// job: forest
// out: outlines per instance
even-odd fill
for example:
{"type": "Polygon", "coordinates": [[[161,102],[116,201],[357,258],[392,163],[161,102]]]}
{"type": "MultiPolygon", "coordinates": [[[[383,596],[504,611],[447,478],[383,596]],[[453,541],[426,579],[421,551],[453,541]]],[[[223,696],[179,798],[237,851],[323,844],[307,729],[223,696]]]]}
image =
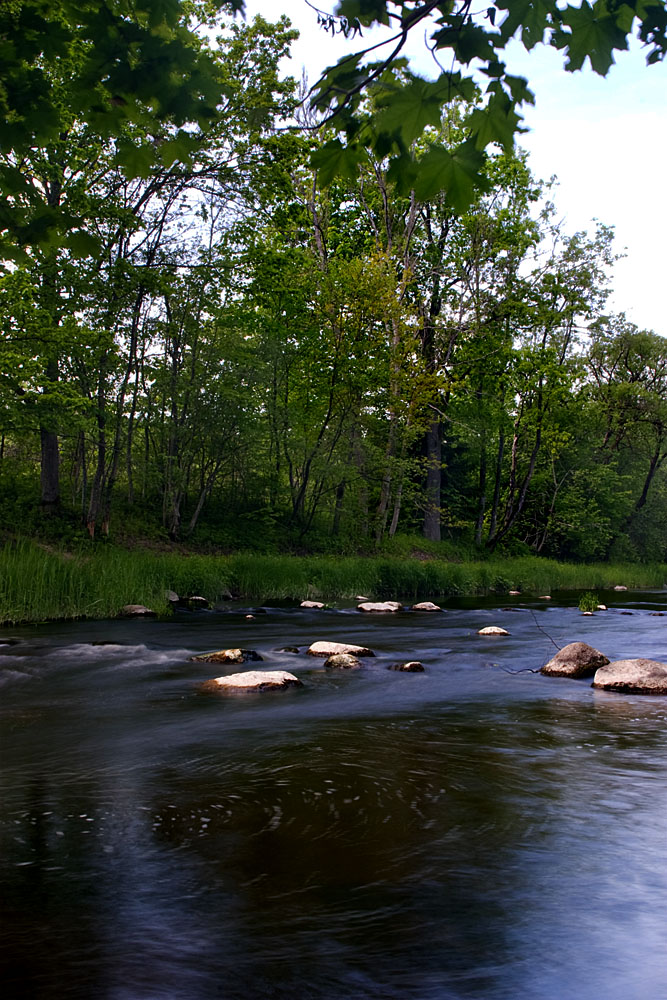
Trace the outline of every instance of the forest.
{"type": "MultiPolygon", "coordinates": [[[[476,177],[450,157],[450,185],[438,191],[430,181],[446,153],[467,143],[469,117],[483,107],[483,94],[467,87],[424,120],[405,119],[401,140],[424,165],[408,185],[382,144],[342,148],[336,124],[308,97],[308,83],[280,76],[278,66],[296,33],[286,19],[245,21],[205,4],[191,4],[190,27],[218,85],[215,116],[196,118],[188,106],[157,119],[140,108],[113,119],[80,108],[86,44],[76,39],[43,68],[54,120],[34,118],[30,136],[20,133],[25,116],[9,113],[0,160],[2,255],[0,278],[0,503],[4,532],[76,543],[176,543],[203,551],[371,553],[401,535],[462,546],[469,554],[535,554],[568,561],[667,561],[667,339],[607,310],[616,255],[612,227],[598,222],[589,232],[567,232],[560,223],[555,182],[535,177],[520,146],[490,136],[485,155],[475,156],[476,177]]],[[[404,61],[386,66],[365,89],[354,115],[369,131],[386,110],[382,97],[410,77],[404,61]]]]}

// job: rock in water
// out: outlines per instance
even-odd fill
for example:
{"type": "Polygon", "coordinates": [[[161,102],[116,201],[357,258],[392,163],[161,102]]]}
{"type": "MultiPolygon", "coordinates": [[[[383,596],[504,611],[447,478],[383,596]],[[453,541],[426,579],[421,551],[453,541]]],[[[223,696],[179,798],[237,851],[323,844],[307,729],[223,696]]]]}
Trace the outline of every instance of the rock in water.
{"type": "Polygon", "coordinates": [[[573,642],[564,647],[546,664],[539,670],[543,675],[576,678],[591,676],[600,668],[609,663],[609,659],[597,649],[583,642],[573,642]]]}
{"type": "Polygon", "coordinates": [[[361,663],[357,656],[346,653],[340,653],[329,656],[323,665],[327,669],[355,669],[361,667],[361,663]]]}
{"type": "Polygon", "coordinates": [[[437,612],[442,611],[442,608],[431,602],[427,601],[425,602],[421,602],[412,606],[412,611],[437,612]]]}
{"type": "Polygon", "coordinates": [[[263,657],[254,650],[234,648],[209,653],[199,654],[189,658],[193,661],[215,662],[232,663],[240,663],[248,661],[262,661],[263,657]]]}
{"type": "Polygon", "coordinates": [[[305,600],[300,603],[300,607],[304,608],[315,609],[322,609],[325,607],[324,603],[316,601],[305,600]]]}
{"type": "Polygon", "coordinates": [[[508,631],[501,627],[495,626],[489,626],[479,630],[477,634],[487,636],[509,636],[510,634],[508,631]]]}
{"type": "Polygon", "coordinates": [[[404,662],[401,662],[389,665],[388,669],[393,671],[408,672],[424,672],[424,667],[422,663],[418,661],[408,661],[404,662]]]}
{"type": "Polygon", "coordinates": [[[156,612],[144,606],[131,604],[123,607],[121,611],[121,617],[156,617],[156,612]]]}
{"type": "Polygon", "coordinates": [[[207,599],[199,595],[187,597],[187,603],[190,608],[195,609],[206,609],[209,607],[209,603],[207,599]]]}
{"type": "Polygon", "coordinates": [[[374,656],[373,651],[368,648],[351,644],[329,641],[317,641],[311,645],[307,651],[311,655],[328,657],[337,654],[348,654],[359,657],[364,656],[374,656]]]}
{"type": "Polygon", "coordinates": [[[667,663],[644,658],[612,661],[596,671],[592,687],[600,689],[634,694],[657,695],[667,695],[667,663]]]}
{"type": "Polygon", "coordinates": [[[282,690],[294,686],[302,686],[302,682],[294,675],[286,671],[269,671],[253,670],[220,677],[204,682],[201,689],[205,691],[211,691],[225,693],[248,693],[267,690],[282,690]]]}
{"type": "Polygon", "coordinates": [[[387,601],[383,602],[364,602],[358,605],[358,610],[368,613],[394,613],[402,610],[402,606],[399,602],[391,601],[387,601]]]}

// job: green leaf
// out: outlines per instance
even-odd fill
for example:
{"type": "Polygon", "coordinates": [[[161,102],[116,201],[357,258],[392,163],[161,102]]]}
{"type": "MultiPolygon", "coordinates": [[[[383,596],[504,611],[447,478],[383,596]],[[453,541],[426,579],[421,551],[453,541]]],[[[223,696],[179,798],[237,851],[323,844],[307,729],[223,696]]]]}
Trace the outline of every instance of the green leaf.
{"type": "Polygon", "coordinates": [[[443,191],[448,204],[457,212],[464,212],[473,203],[477,191],[487,186],[488,182],[481,172],[485,161],[483,153],[479,151],[470,139],[451,152],[441,145],[433,145],[418,163],[418,171],[414,186],[416,195],[420,201],[428,201],[443,191]]]}
{"type": "Polygon", "coordinates": [[[427,126],[440,126],[443,105],[457,97],[471,100],[474,90],[474,82],[469,78],[462,78],[459,73],[444,73],[435,81],[428,81],[418,77],[414,78],[406,85],[380,91],[375,98],[380,108],[375,118],[375,125],[379,132],[391,135],[399,135],[404,143],[409,146],[415,139],[419,137],[427,126]]]}
{"type": "Polygon", "coordinates": [[[504,94],[505,100],[491,97],[486,108],[474,110],[468,120],[476,148],[481,150],[491,143],[498,143],[507,151],[511,150],[519,125],[520,119],[508,98],[504,94]]]}
{"type": "Polygon", "coordinates": [[[68,233],[65,239],[65,244],[71,252],[73,257],[77,258],[94,257],[100,252],[100,244],[97,238],[88,232],[81,230],[68,233]]]}
{"type": "Polygon", "coordinates": [[[504,46],[521,28],[521,38],[524,46],[529,50],[543,40],[545,31],[551,24],[553,16],[557,11],[557,6],[552,0],[498,0],[495,5],[502,10],[507,10],[507,14],[500,26],[500,37],[504,46]]]}
{"type": "Polygon", "coordinates": [[[339,0],[335,10],[335,16],[344,17],[349,21],[357,20],[363,25],[368,26],[375,22],[385,25],[390,24],[387,9],[387,0],[339,0]]]}
{"type": "Polygon", "coordinates": [[[177,135],[161,143],[159,147],[159,159],[165,167],[170,167],[173,163],[178,162],[187,164],[191,161],[191,156],[198,142],[197,138],[183,131],[179,131],[177,135]]]}
{"type": "Polygon", "coordinates": [[[593,7],[585,0],[579,9],[569,6],[561,13],[563,24],[571,30],[569,32],[559,29],[554,33],[554,43],[557,48],[566,50],[568,57],[566,69],[570,71],[581,69],[585,59],[589,57],[592,68],[600,75],[606,75],[614,60],[613,53],[614,49],[625,50],[628,46],[626,34],[617,26],[616,21],[607,11],[606,3],[597,2],[593,7]]]}
{"type": "Polygon", "coordinates": [[[153,146],[145,144],[140,145],[127,142],[119,142],[116,157],[118,163],[123,169],[126,176],[131,179],[139,177],[149,177],[155,160],[155,150],[153,146]]]}
{"type": "Polygon", "coordinates": [[[379,96],[378,101],[382,106],[374,121],[378,131],[388,133],[399,133],[406,144],[410,145],[423,131],[428,125],[439,126],[441,117],[443,98],[441,88],[418,77],[408,84],[392,92],[385,92],[379,96]]]}
{"type": "Polygon", "coordinates": [[[321,186],[326,187],[337,177],[352,180],[357,177],[359,164],[365,160],[367,156],[365,149],[357,144],[343,145],[339,139],[332,139],[319,149],[313,152],[311,156],[311,164],[318,172],[318,181],[321,186]]]}

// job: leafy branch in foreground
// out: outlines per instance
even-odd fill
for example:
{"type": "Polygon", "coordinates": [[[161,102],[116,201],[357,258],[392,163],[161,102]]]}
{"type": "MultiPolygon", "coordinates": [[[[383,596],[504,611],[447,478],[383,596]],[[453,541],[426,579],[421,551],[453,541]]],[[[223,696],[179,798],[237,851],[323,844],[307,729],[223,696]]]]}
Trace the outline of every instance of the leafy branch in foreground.
{"type": "Polygon", "coordinates": [[[542,43],[563,51],[566,71],[580,70],[588,59],[595,73],[606,75],[618,51],[626,50],[633,31],[648,50],[647,64],[661,61],[667,52],[667,4],[661,0],[599,0],[564,6],[556,0],[498,0],[480,10],[467,0],[339,0],[334,15],[317,14],[326,29],[335,32],[335,18],[346,38],[376,24],[389,29],[389,35],[380,42],[346,56],[327,69],[311,90],[311,103],[340,133],[317,152],[320,183],[329,183],[334,176],[350,177],[367,151],[388,161],[389,173],[402,193],[416,187],[423,201],[445,190],[454,209],[465,211],[482,185],[484,151],[493,143],[508,151],[522,129],[521,106],[535,101],[526,78],[511,74],[503,58],[509,42],[517,38],[528,51],[542,43]],[[470,102],[476,94],[477,100],[466,121],[466,135],[454,151],[433,145],[422,159],[412,145],[428,126],[438,126],[445,106],[460,98],[470,102]],[[441,73],[431,81],[408,71],[402,54],[410,35],[420,28],[430,34],[426,43],[441,73]],[[369,120],[366,97],[373,95],[373,109],[369,120]],[[377,49],[390,52],[374,60],[377,49]],[[399,83],[394,71],[399,68],[403,69],[399,83]]]}

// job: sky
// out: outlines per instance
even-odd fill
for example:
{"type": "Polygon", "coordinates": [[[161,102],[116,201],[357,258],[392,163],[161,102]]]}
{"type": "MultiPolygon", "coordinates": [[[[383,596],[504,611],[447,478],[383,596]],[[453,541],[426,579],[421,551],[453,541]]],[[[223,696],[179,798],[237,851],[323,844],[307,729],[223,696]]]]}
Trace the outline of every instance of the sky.
{"type": "MultiPolygon", "coordinates": [[[[667,309],[663,281],[667,286],[667,254],[662,245],[667,236],[667,64],[646,67],[644,54],[636,44],[626,53],[619,53],[606,78],[601,78],[588,68],[574,74],[563,71],[563,54],[541,45],[529,53],[516,43],[507,57],[509,71],[527,77],[537,104],[524,110],[528,132],[520,137],[520,145],[528,150],[532,172],[544,180],[556,174],[558,182],[553,198],[566,232],[591,230],[594,218],[616,229],[615,251],[626,256],[615,265],[609,309],[624,313],[635,325],[667,336],[667,309]]],[[[326,66],[359,47],[359,39],[333,38],[317,26],[317,14],[302,0],[245,0],[249,18],[259,13],[270,21],[285,13],[302,35],[292,48],[292,58],[284,63],[284,72],[300,78],[304,66],[312,83],[326,66]]],[[[423,34],[411,40],[410,52],[416,72],[434,73],[432,59],[423,47],[423,34]]],[[[318,0],[322,9],[334,10],[335,0],[318,0]]]]}

